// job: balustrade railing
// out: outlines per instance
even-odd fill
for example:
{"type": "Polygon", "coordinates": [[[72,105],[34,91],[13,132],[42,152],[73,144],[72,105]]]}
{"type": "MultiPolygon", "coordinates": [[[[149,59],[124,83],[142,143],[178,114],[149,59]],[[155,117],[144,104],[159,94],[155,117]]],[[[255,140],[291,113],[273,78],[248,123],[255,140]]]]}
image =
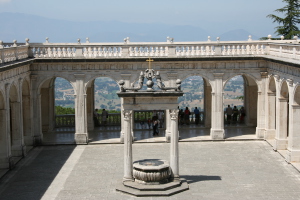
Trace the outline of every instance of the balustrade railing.
{"type": "Polygon", "coordinates": [[[75,115],[73,114],[67,114],[65,115],[56,115],[55,118],[55,126],[56,128],[67,127],[75,127],[75,115]]]}
{"type": "Polygon", "coordinates": [[[16,42],[9,44],[4,44],[0,40],[0,64],[14,61],[30,57],[45,59],[49,58],[53,59],[70,58],[83,58],[87,59],[102,58],[125,58],[148,57],[201,57],[224,56],[228,56],[232,57],[237,56],[262,56],[269,55],[281,58],[286,58],[300,60],[300,40],[297,39],[293,40],[262,40],[256,41],[252,40],[246,41],[219,41],[193,42],[170,42],[148,43],[132,43],[128,42],[122,43],[51,43],[47,42],[43,43],[28,43],[28,39],[25,44],[17,44],[16,42]]]}

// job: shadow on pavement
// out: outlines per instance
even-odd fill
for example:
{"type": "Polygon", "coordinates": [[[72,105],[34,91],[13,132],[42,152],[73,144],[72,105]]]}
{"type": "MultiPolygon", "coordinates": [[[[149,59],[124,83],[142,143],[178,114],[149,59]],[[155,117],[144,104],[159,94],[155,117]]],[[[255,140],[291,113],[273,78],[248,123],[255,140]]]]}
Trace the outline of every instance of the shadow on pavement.
{"type": "Polygon", "coordinates": [[[19,200],[27,199],[33,200],[37,200],[42,198],[42,197],[72,153],[76,146],[74,145],[65,145],[63,146],[57,146],[37,147],[30,152],[28,156],[21,160],[18,164],[16,168],[8,172],[5,176],[0,179],[0,199],[19,200]],[[30,154],[33,154],[36,153],[36,157],[30,158],[30,154]],[[37,151],[41,151],[38,154],[37,151]],[[9,180],[6,182],[4,181],[9,180]]]}
{"type": "Polygon", "coordinates": [[[222,180],[220,176],[213,176],[197,175],[181,175],[180,178],[183,178],[187,180],[188,184],[190,184],[202,181],[218,181],[222,180]]]}

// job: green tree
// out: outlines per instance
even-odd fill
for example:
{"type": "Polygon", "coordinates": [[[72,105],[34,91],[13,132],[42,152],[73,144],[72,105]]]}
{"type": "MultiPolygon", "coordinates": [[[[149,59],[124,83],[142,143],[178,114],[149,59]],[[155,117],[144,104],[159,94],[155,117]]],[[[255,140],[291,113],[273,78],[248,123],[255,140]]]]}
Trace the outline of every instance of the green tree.
{"type": "Polygon", "coordinates": [[[281,13],[284,15],[283,17],[277,16],[273,14],[270,14],[266,17],[273,19],[273,23],[277,22],[277,23],[281,24],[274,29],[276,29],[275,33],[279,35],[283,35],[286,39],[292,39],[294,35],[295,36],[299,36],[300,34],[299,28],[297,26],[300,22],[300,4],[299,0],[282,0],[282,1],[287,3],[287,5],[282,8],[275,10],[275,12],[281,13]]]}

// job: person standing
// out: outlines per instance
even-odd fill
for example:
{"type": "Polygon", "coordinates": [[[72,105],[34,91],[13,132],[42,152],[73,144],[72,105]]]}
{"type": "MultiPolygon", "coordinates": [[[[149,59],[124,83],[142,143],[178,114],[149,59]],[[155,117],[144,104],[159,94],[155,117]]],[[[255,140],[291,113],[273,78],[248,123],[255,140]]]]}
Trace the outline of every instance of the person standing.
{"type": "Polygon", "coordinates": [[[233,117],[232,121],[236,123],[237,122],[238,110],[236,106],[235,105],[232,111],[233,111],[233,117]]]}
{"type": "Polygon", "coordinates": [[[95,127],[99,127],[100,125],[98,118],[99,116],[98,109],[95,109],[93,113],[94,125],[95,127]]]}
{"type": "Polygon", "coordinates": [[[105,127],[107,124],[108,113],[104,108],[103,110],[101,115],[102,119],[102,123],[105,127]]]}
{"type": "Polygon", "coordinates": [[[158,135],[158,121],[157,117],[153,117],[153,121],[152,119],[153,123],[152,127],[153,125],[153,136],[158,135]]]}
{"type": "Polygon", "coordinates": [[[231,123],[231,119],[232,113],[233,112],[231,107],[230,106],[229,104],[228,107],[227,107],[225,112],[227,116],[227,123],[230,124],[231,123]]]}
{"type": "Polygon", "coordinates": [[[184,116],[185,122],[188,126],[190,122],[189,120],[190,112],[187,106],[184,112],[184,116]]]}
{"type": "Polygon", "coordinates": [[[194,110],[195,118],[195,124],[198,125],[200,120],[200,112],[198,108],[196,106],[194,110]]]}
{"type": "Polygon", "coordinates": [[[244,119],[246,115],[244,107],[241,107],[239,113],[240,111],[240,123],[244,123],[244,119]]]}

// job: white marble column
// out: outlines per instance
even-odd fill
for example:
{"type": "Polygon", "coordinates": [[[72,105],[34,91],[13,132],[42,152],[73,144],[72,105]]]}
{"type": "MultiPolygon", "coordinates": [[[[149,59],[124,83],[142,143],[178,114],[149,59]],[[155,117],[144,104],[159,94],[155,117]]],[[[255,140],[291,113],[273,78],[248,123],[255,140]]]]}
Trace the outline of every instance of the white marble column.
{"type": "Polygon", "coordinates": [[[206,129],[211,127],[211,123],[212,101],[212,89],[210,85],[208,84],[206,80],[204,80],[204,121],[206,129]]]}
{"type": "Polygon", "coordinates": [[[170,153],[170,166],[172,170],[172,175],[175,180],[179,180],[179,157],[178,138],[178,110],[174,110],[176,109],[170,111],[171,127],[171,141],[170,148],[171,146],[170,153]]]}
{"type": "Polygon", "coordinates": [[[86,96],[87,102],[87,122],[88,130],[91,131],[89,130],[94,130],[94,123],[93,116],[93,112],[95,108],[94,107],[94,85],[92,82],[92,86],[88,87],[87,88],[87,98],[86,96]]]}
{"type": "Polygon", "coordinates": [[[165,121],[166,119],[165,124],[166,129],[165,132],[166,142],[168,142],[168,144],[171,140],[171,125],[170,110],[168,109],[166,110],[165,111],[165,121]]]}
{"type": "MultiPolygon", "coordinates": [[[[256,115],[257,116],[256,123],[257,125],[256,130],[256,134],[257,138],[264,138],[265,134],[266,126],[266,109],[265,104],[267,96],[267,88],[267,81],[268,75],[267,77],[267,72],[261,72],[260,91],[261,92],[258,92],[257,102],[257,106],[256,109],[255,109],[254,105],[251,106],[253,111],[254,110],[256,110],[256,115]],[[259,111],[258,113],[257,111],[258,109],[259,111]]],[[[255,90],[254,87],[253,90],[255,90]]],[[[256,89],[256,86],[255,87],[256,89]]]]}
{"type": "Polygon", "coordinates": [[[23,154],[22,146],[23,148],[22,141],[22,135],[19,124],[20,124],[20,102],[12,102],[11,104],[10,102],[11,114],[10,118],[11,120],[11,141],[12,147],[11,145],[12,156],[22,156],[23,154]]]}
{"type": "MultiPolygon", "coordinates": [[[[260,93],[258,94],[257,86],[255,86],[245,85],[245,108],[246,112],[245,123],[247,126],[256,126],[257,124],[257,118],[258,100],[258,96],[263,97],[261,96],[262,94],[260,93]]],[[[264,118],[263,120],[265,120],[264,118]]]]}
{"type": "MultiPolygon", "coordinates": [[[[121,114],[121,125],[120,138],[120,142],[123,143],[124,143],[124,132],[125,134],[124,125],[124,116],[125,115],[121,114]]],[[[123,105],[124,99],[122,98],[120,98],[121,106],[121,110],[124,110],[124,106],[123,105]]]]}
{"type": "Polygon", "coordinates": [[[32,132],[33,137],[34,145],[38,145],[42,143],[43,136],[42,131],[41,109],[41,97],[40,93],[38,89],[37,79],[37,75],[31,75],[31,100],[30,104],[34,106],[31,106],[32,117],[31,124],[31,125],[33,133],[32,132]]]}
{"type": "Polygon", "coordinates": [[[223,73],[214,73],[215,80],[211,82],[213,82],[214,92],[212,92],[212,108],[211,106],[212,111],[211,115],[212,119],[210,134],[211,138],[214,139],[224,139],[225,136],[224,131],[224,118],[223,99],[223,80],[222,82],[223,73]]]}
{"type": "Polygon", "coordinates": [[[288,162],[300,162],[300,105],[292,105],[291,108],[290,128],[288,140],[288,154],[287,158],[286,158],[288,162]]]}
{"type": "Polygon", "coordinates": [[[275,128],[276,122],[276,93],[272,92],[269,92],[268,95],[268,99],[266,107],[267,108],[266,125],[266,130],[265,134],[264,139],[268,140],[269,139],[274,139],[276,134],[276,126],[275,128]]]}
{"type": "Polygon", "coordinates": [[[0,169],[8,169],[9,167],[9,159],[8,161],[9,154],[8,149],[9,143],[7,129],[6,121],[7,123],[6,116],[6,111],[5,109],[1,109],[0,112],[0,125],[1,129],[0,136],[0,169]]]}
{"type": "Polygon", "coordinates": [[[76,144],[87,144],[88,140],[87,125],[87,121],[86,102],[85,86],[84,81],[85,75],[83,74],[74,74],[74,75],[76,79],[76,85],[75,90],[76,88],[75,103],[75,140],[76,144]]]}
{"type": "Polygon", "coordinates": [[[276,131],[275,144],[274,149],[277,150],[286,150],[287,148],[287,108],[287,99],[285,98],[279,98],[277,99],[276,112],[276,131]]]}
{"type": "Polygon", "coordinates": [[[33,140],[31,126],[30,108],[30,96],[28,95],[23,95],[22,98],[23,116],[23,130],[24,144],[27,146],[32,146],[33,144],[33,140]]]}
{"type": "Polygon", "coordinates": [[[131,127],[132,111],[130,110],[124,110],[122,111],[123,113],[124,125],[123,123],[124,130],[124,176],[123,180],[126,181],[132,181],[133,179],[133,171],[132,152],[132,140],[131,127]]]}

